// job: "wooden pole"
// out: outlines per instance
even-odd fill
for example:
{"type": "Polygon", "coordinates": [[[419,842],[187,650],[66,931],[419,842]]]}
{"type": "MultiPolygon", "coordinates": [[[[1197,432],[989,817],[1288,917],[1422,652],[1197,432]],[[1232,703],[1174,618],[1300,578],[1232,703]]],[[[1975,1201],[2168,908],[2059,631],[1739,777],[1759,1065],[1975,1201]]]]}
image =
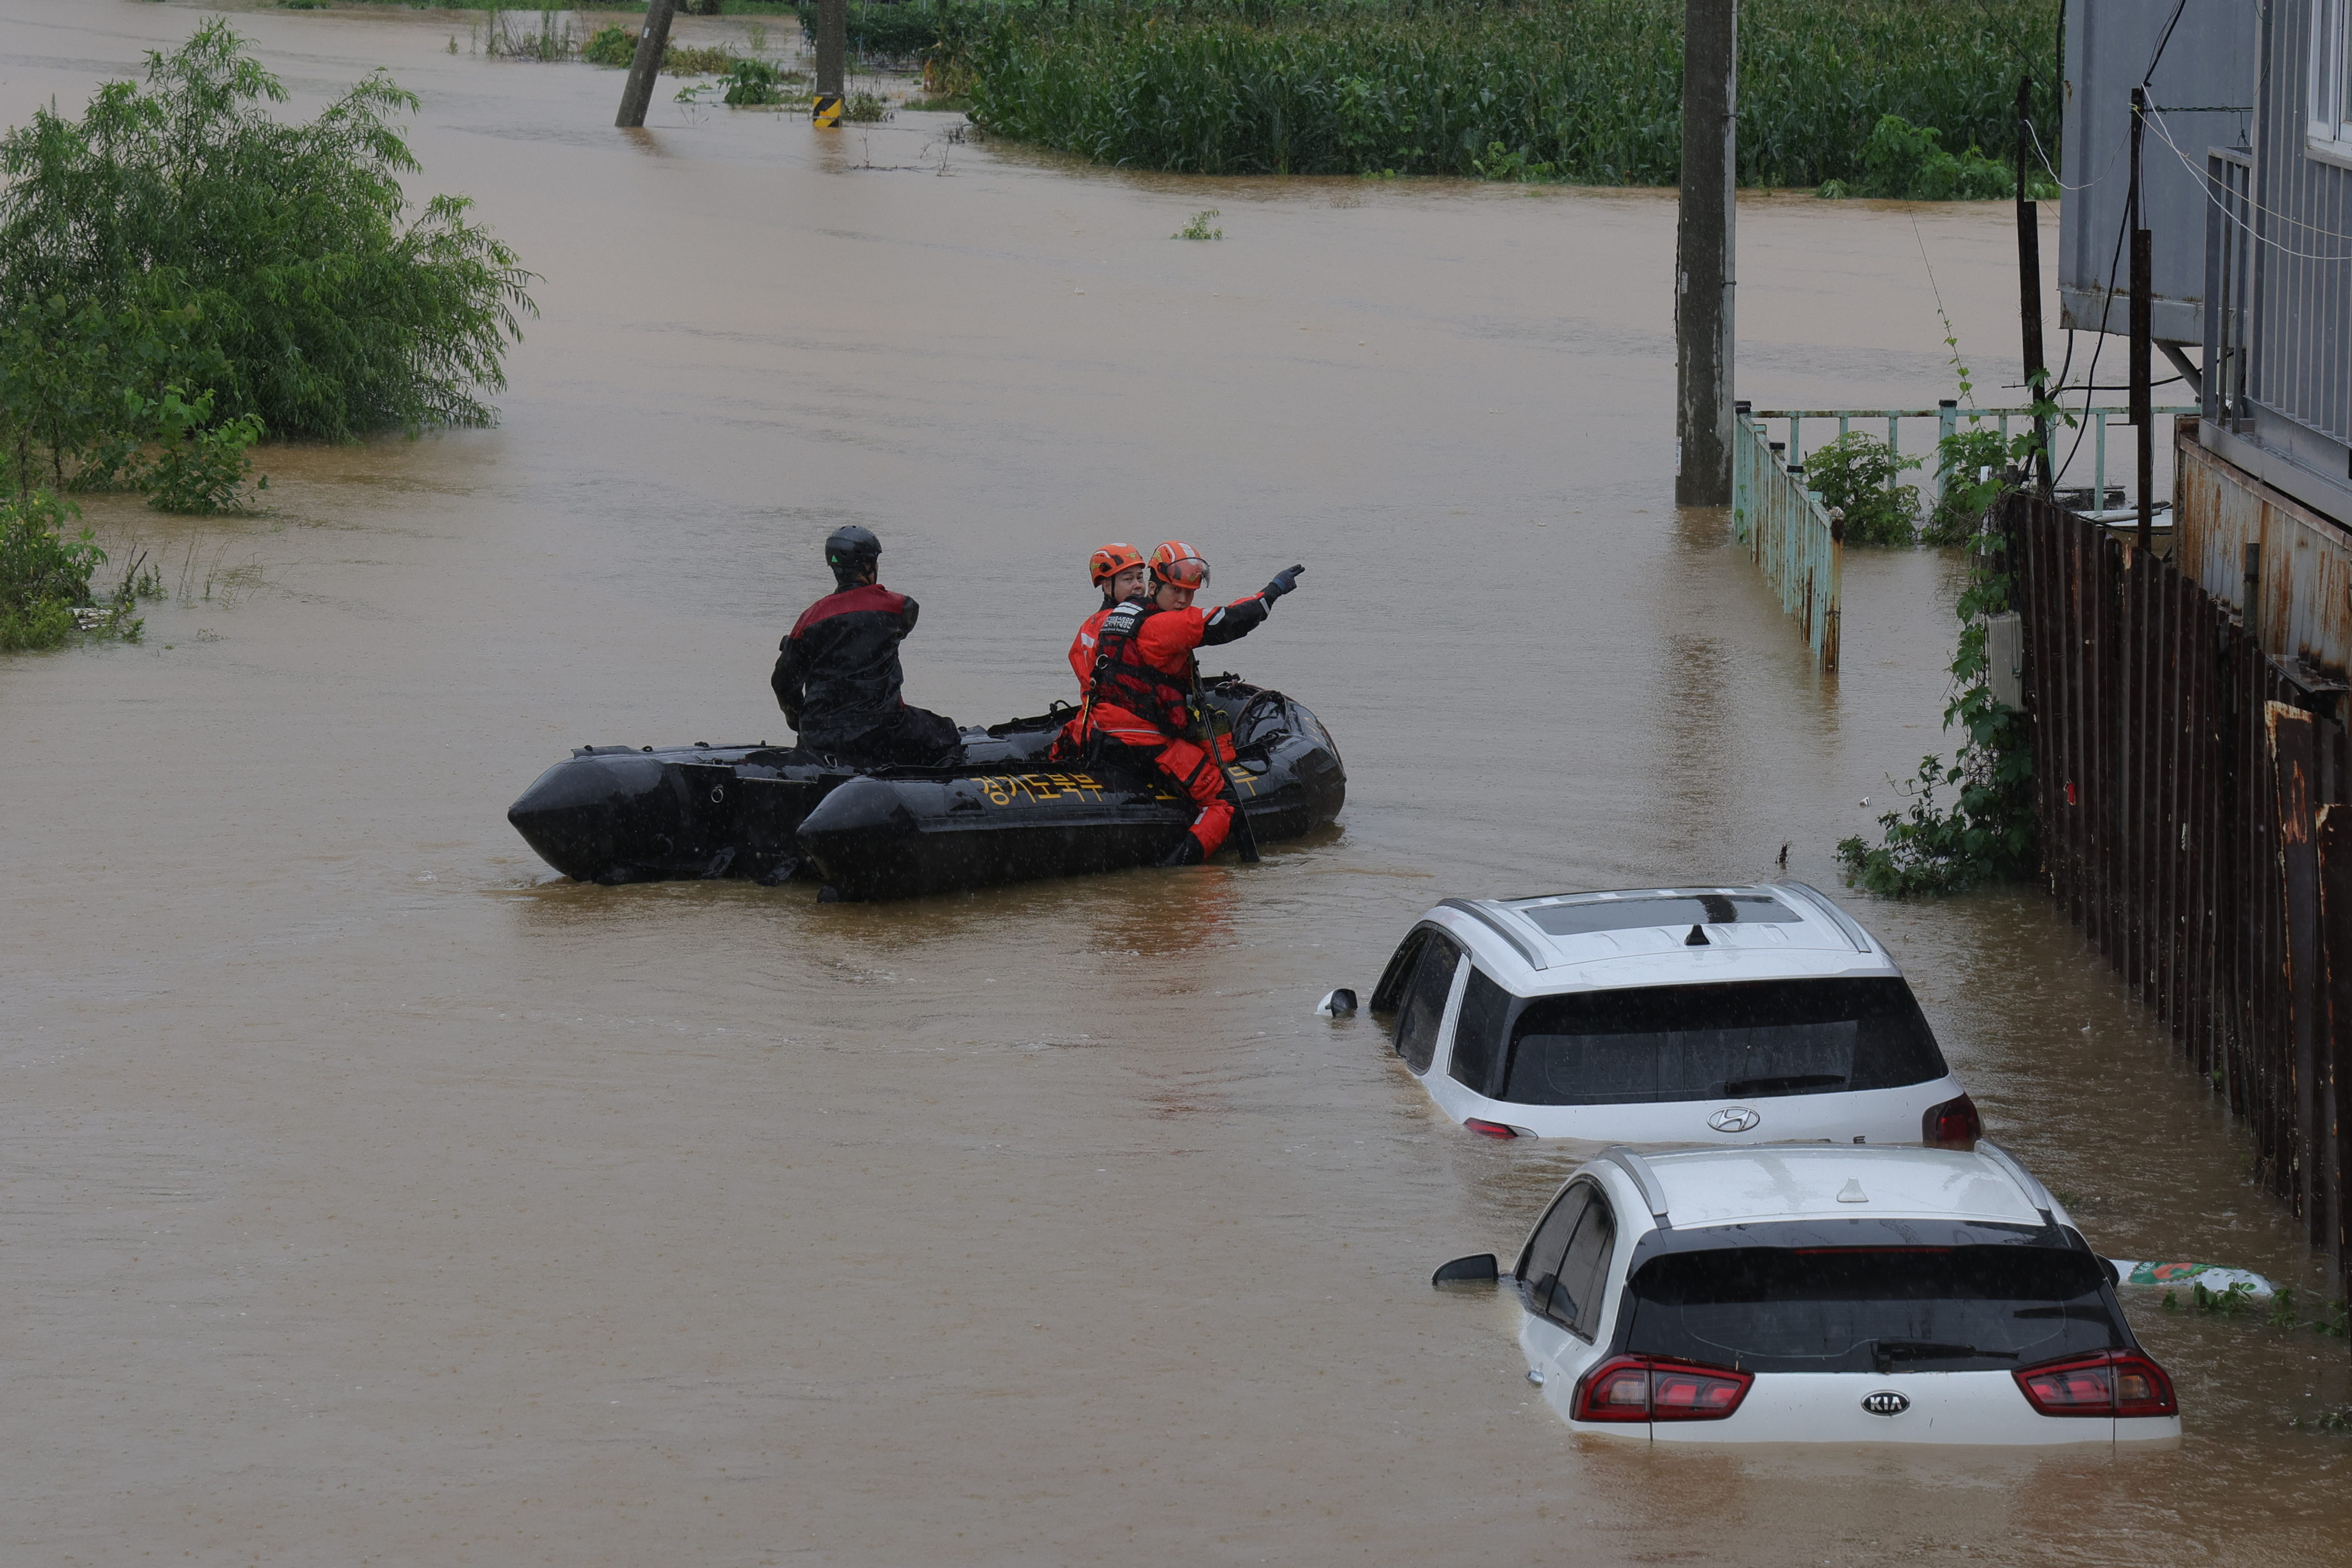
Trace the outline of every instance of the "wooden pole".
{"type": "Polygon", "coordinates": [[[2152,297],[2152,235],[2146,227],[2142,193],[2142,147],[2147,99],[2144,89],[2132,89],[2129,203],[2131,233],[2129,392],[2131,420],[2137,429],[2137,548],[2148,550],[2152,542],[2154,438],[2151,382],[2152,297]]]}
{"type": "Polygon", "coordinates": [[[845,90],[846,0],[819,0],[815,45],[815,90],[820,93],[842,94],[845,90]]]}
{"type": "MultiPolygon", "coordinates": [[[[2031,401],[2038,402],[2048,395],[2041,303],[2037,204],[2029,199],[2029,146],[2031,140],[2031,76],[2021,77],[2017,98],[2017,163],[2016,215],[2021,290],[2022,366],[2031,401]]],[[[2035,452],[2039,494],[2047,500],[2053,493],[2050,422],[2045,415],[2034,418],[2035,452]]],[[[2102,499],[2094,501],[2094,509],[2105,504],[2102,499]]]]}
{"type": "Polygon", "coordinates": [[[642,128],[666,49],[677,0],[648,0],[644,26],[640,33],[615,123],[620,128],[642,128]]]}
{"type": "Polygon", "coordinates": [[[1737,88],[1737,0],[1685,0],[1682,144],[1676,267],[1677,406],[1676,504],[1727,507],[1732,500],[1732,451],[1737,88]]]}

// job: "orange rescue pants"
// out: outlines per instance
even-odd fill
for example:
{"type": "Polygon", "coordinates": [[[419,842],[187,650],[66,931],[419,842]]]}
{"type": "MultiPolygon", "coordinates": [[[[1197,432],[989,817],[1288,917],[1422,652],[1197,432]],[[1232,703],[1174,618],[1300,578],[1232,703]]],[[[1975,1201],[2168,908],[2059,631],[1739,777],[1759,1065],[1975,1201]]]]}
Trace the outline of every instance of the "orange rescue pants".
{"type": "MultiPolygon", "coordinates": [[[[1220,850],[1231,829],[1234,808],[1225,796],[1225,779],[1223,768],[1202,747],[1187,739],[1170,737],[1150,722],[1117,706],[1097,702],[1091,706],[1091,729],[1097,734],[1150,758],[1160,771],[1194,802],[1199,810],[1190,829],[1205,860],[1220,850]]],[[[1220,738],[1220,749],[1231,756],[1231,741],[1220,738]]]]}

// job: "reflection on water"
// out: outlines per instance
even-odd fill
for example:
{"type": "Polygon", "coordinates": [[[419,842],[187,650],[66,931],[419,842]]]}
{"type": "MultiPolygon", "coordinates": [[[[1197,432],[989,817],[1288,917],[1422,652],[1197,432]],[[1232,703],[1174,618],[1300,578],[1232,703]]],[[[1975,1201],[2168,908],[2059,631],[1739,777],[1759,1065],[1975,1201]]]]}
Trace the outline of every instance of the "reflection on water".
{"type": "MultiPolygon", "coordinates": [[[[1869,823],[1937,737],[1950,626],[1948,559],[1850,552],[1843,672],[1824,680],[1715,516],[1671,507],[1670,204],[1657,193],[1139,177],[969,146],[938,176],[925,116],[827,141],[785,117],[715,112],[612,132],[613,74],[446,54],[447,18],[256,12],[242,19],[306,104],[377,63],[425,95],[415,189],[462,189],[545,279],[499,430],[267,453],[273,515],[208,522],[90,499],[107,540],[258,567],[255,591],[153,606],[146,642],[0,666],[11,801],[5,1309],[17,1342],[7,1558],[517,1562],[1454,1560],[1465,1546],[1608,1563],[1735,1553],[1742,1562],[2345,1560],[2347,1440],[2291,1432],[2286,1418],[2352,1398],[2341,1342],[2128,1304],[2181,1386],[2189,1437],[2172,1456],[1655,1453],[1570,1437],[1521,1378],[1508,1298],[1429,1291],[1438,1260],[1517,1245],[1570,1156],[1465,1137],[1438,1116],[1366,1020],[1313,1016],[1332,985],[1368,989],[1404,926],[1438,896],[1771,876],[1835,884],[1828,846],[1869,823]],[[922,601],[909,696],[962,718],[1001,718],[1067,695],[1067,633],[1094,605],[1079,564],[1104,538],[1192,539],[1235,593],[1297,559],[1309,574],[1232,662],[1312,705],[1349,758],[1344,821],[1250,868],[1130,873],[898,905],[815,905],[807,888],[552,883],[502,821],[507,801],[572,745],[777,738],[765,678],[778,636],[826,584],[816,541],[849,519],[884,538],[884,580],[922,601]],[[1166,240],[1201,205],[1222,207],[1220,245],[1166,240]]],[[[2316,1283],[2292,1222],[2244,1180],[2245,1142],[2092,953],[2029,891],[1860,910],[1896,951],[1985,1116],[2114,1253],[2219,1260],[2316,1283]]],[[[1742,214],[1748,392],[1772,404],[1918,403],[1946,374],[1910,223],[1899,211],[1768,198],[1742,214]]],[[[11,121],[195,24],[192,7],[0,0],[0,109],[11,121]]],[[[1920,210],[1943,295],[1987,375],[2011,336],[2013,249],[1991,207],[1920,210]]]]}

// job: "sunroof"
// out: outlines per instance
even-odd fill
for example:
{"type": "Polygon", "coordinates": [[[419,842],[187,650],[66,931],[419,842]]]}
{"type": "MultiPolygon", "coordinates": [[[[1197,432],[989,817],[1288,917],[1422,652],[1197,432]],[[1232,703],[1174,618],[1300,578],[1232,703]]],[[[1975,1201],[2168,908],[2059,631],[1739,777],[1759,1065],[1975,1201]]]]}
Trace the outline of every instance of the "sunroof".
{"type": "Polygon", "coordinates": [[[1764,894],[1731,894],[1707,893],[1606,899],[1524,907],[1520,912],[1551,936],[1567,936],[1634,928],[1706,925],[1801,923],[1802,917],[1774,898],[1764,894]]]}

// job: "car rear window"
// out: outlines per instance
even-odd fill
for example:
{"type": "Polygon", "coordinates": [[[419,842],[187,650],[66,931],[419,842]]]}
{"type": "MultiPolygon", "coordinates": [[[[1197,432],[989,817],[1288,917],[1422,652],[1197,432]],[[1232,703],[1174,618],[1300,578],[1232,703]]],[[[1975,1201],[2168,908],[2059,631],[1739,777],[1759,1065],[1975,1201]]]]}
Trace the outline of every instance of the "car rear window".
{"type": "Polygon", "coordinates": [[[1770,895],[1695,893],[1609,899],[1523,907],[1521,913],[1549,936],[1569,936],[1627,929],[1698,925],[1769,924],[1800,923],[1802,917],[1770,895]]]}
{"type": "Polygon", "coordinates": [[[1948,1070],[1907,984],[1896,977],[1625,988],[1538,998],[1525,1005],[1512,1022],[1502,1100],[1530,1104],[1573,1105],[1753,1098],[1887,1088],[1933,1081],[1948,1070]]]}
{"type": "Polygon", "coordinates": [[[2089,1253],[2053,1246],[1971,1245],[1968,1246],[1802,1249],[1739,1247],[1670,1253],[1639,1267],[1631,1281],[1628,1351],[1763,1372],[1870,1372],[2012,1369],[2063,1356],[2126,1346],[2130,1343],[2117,1319],[2104,1265],[2089,1253]]]}

